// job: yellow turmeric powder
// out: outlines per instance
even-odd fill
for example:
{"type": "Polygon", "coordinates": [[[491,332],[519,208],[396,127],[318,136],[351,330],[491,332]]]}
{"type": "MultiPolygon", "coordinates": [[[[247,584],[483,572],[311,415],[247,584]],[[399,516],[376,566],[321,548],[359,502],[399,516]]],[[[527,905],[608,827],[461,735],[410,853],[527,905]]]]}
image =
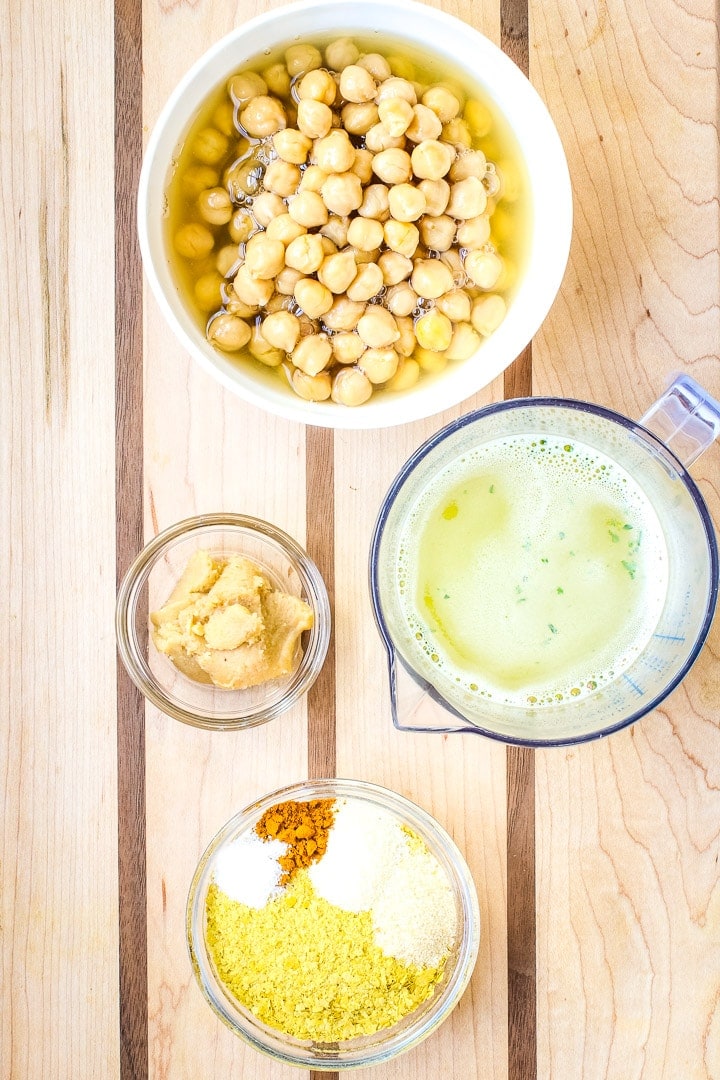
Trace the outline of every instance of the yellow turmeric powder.
{"type": "Polygon", "coordinates": [[[276,839],[289,844],[287,853],[279,857],[278,861],[283,871],[279,881],[280,886],[288,884],[299,869],[307,867],[322,857],[326,851],[329,833],[334,821],[334,799],[320,799],[300,802],[292,800],[274,805],[265,812],[254,827],[261,839],[276,839]]]}

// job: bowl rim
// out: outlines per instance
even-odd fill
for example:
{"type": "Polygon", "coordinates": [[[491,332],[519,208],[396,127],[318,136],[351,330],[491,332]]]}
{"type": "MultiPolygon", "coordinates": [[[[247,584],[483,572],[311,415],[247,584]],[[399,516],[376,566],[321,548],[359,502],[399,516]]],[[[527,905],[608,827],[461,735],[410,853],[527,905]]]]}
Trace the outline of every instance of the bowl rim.
{"type": "Polygon", "coordinates": [[[125,573],[118,589],[115,614],[115,629],[118,652],[128,675],[146,699],[165,714],[190,725],[207,730],[240,730],[266,723],[290,709],[310,688],[318,675],[327,655],[331,631],[331,610],[327,588],[318,568],[308,554],[288,533],[267,521],[250,515],[218,512],[189,517],[175,523],[159,533],[142,548],[125,573]],[[292,680],[281,698],[250,710],[218,718],[212,711],[186,707],[165,692],[152,672],[136,633],[135,622],[138,600],[154,566],[177,541],[222,528],[236,530],[241,535],[259,536],[288,558],[301,583],[303,594],[313,609],[314,619],[301,659],[291,675],[285,677],[292,680]]]}
{"type": "MultiPolygon", "coordinates": [[[[137,226],[143,266],[157,304],[180,345],[222,385],[252,405],[294,422],[339,429],[375,429],[423,419],[461,402],[499,376],[532,340],[556,299],[569,259],[573,217],[572,192],[566,156],[552,117],[536,89],[510,57],[482,32],[455,16],[412,0],[396,0],[388,7],[380,0],[368,0],[360,7],[352,0],[298,0],[253,17],[218,40],[196,60],[173,90],[156,119],[143,156],[137,199],[137,226]],[[184,304],[169,271],[162,233],[162,213],[167,176],[175,154],[192,119],[183,108],[184,98],[201,82],[216,86],[244,57],[226,61],[242,42],[294,18],[329,12],[339,33],[373,33],[373,27],[361,25],[372,8],[380,13],[393,12],[404,24],[398,35],[458,64],[488,91],[509,124],[519,144],[530,181],[530,240],[524,273],[509,307],[519,314],[501,324],[472,358],[403,394],[383,396],[352,409],[332,402],[305,402],[279,383],[277,387],[261,386],[252,370],[247,371],[209,346],[184,304]],[[554,215],[536,210],[549,173],[553,173],[554,215]],[[469,67],[479,62],[499,80],[506,95],[501,98],[484,82],[483,73],[469,67]],[[452,35],[456,50],[469,50],[465,61],[433,42],[433,36],[452,35]],[[481,363],[484,373],[480,380],[470,377],[481,363]],[[531,169],[533,159],[540,164],[541,146],[543,170],[531,169]],[[517,125],[524,126],[524,141],[518,137],[517,125]],[[428,27],[423,34],[416,27],[428,27]]],[[[292,32],[272,35],[272,44],[292,41],[292,32]]],[[[261,47],[248,49],[248,61],[261,52],[261,47]]]]}
{"type": "MultiPolygon", "coordinates": [[[[410,1049],[426,1038],[444,1021],[463,995],[472,975],[479,951],[481,927],[477,890],[465,858],[455,841],[433,815],[402,794],[379,784],[357,779],[337,777],[302,780],[289,784],[256,799],[230,818],[215,834],[198,861],[189,887],[186,908],[186,941],[191,964],[198,985],[207,1002],[222,1022],[257,1051],[287,1064],[323,1071],[333,1071],[364,1067],[386,1061],[410,1049]],[[462,930],[457,950],[456,967],[444,991],[420,1019],[386,1041],[375,1042],[370,1048],[353,1048],[345,1059],[314,1053],[309,1048],[305,1054],[269,1045],[235,1014],[231,1014],[229,997],[224,1000],[215,993],[208,975],[213,970],[205,948],[202,920],[212,858],[219,849],[259,818],[263,811],[275,803],[293,798],[306,799],[323,797],[364,799],[393,813],[428,842],[447,875],[462,911],[462,930]]],[[[269,1038],[281,1043],[291,1037],[269,1029],[269,1038]]]]}

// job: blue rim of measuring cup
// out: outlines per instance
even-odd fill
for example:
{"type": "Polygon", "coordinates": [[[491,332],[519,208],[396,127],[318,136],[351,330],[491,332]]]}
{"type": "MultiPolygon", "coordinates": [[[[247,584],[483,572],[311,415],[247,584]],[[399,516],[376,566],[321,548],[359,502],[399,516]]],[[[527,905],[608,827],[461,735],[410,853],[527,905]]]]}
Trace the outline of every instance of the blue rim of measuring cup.
{"type": "Polygon", "coordinates": [[[577,399],[546,397],[524,397],[497,402],[466,414],[449,423],[425,441],[406,461],[388,489],[375,522],[369,553],[369,588],[374,618],[388,658],[393,725],[399,730],[437,734],[457,733],[480,734],[504,743],[537,748],[574,745],[599,739],[631,725],[652,711],[675,690],[695,662],[709,633],[718,599],[719,567],[718,546],[713,524],[705,500],[684,465],[665,444],[641,424],[603,406],[577,399]],[[447,701],[433,685],[419,675],[393,643],[382,609],[378,579],[379,552],[388,517],[398,495],[412,472],[445,439],[471,424],[490,415],[528,406],[560,407],[593,414],[637,434],[670,463],[681,478],[692,498],[704,529],[710,563],[710,585],[704,618],[694,644],[684,664],[659,693],[641,708],[619,721],[598,730],[564,738],[546,739],[519,738],[495,731],[465,717],[447,701]],[[461,722],[461,726],[429,728],[406,726],[399,721],[395,689],[397,659],[417,685],[461,722]]]}

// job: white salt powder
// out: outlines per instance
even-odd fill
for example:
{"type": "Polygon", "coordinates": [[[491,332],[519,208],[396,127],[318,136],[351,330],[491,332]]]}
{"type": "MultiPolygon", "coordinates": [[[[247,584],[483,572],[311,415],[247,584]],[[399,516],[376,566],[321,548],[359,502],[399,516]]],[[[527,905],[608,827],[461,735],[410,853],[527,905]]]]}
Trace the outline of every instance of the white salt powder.
{"type": "Polygon", "coordinates": [[[288,851],[288,844],[278,840],[263,840],[253,830],[241,835],[226,847],[219,851],[215,861],[214,880],[219,889],[233,900],[255,908],[261,908],[282,892],[278,882],[283,871],[277,859],[288,851]]]}
{"type": "Polygon", "coordinates": [[[401,862],[394,868],[372,910],[375,941],[384,952],[408,964],[424,967],[436,967],[450,951],[454,943],[457,929],[457,915],[455,901],[445,873],[431,852],[412,848],[401,862]]]}
{"type": "Polygon", "coordinates": [[[335,820],[329,834],[327,849],[321,860],[308,869],[315,891],[329,902],[345,910],[356,912],[372,908],[393,868],[408,852],[407,838],[394,817],[387,812],[360,800],[337,801],[335,811],[335,820]]]}

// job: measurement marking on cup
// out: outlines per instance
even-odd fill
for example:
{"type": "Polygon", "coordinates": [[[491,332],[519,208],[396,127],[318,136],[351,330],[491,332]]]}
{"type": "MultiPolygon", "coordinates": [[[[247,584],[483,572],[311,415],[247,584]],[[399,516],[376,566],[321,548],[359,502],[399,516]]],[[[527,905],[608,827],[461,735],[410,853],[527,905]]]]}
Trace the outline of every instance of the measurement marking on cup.
{"type": "Polygon", "coordinates": [[[674,641],[672,642],[685,643],[685,636],[676,636],[665,634],[659,634],[657,633],[652,636],[661,640],[674,641]]]}
{"type": "Polygon", "coordinates": [[[628,684],[634,689],[637,694],[641,696],[645,692],[626,674],[624,674],[623,677],[628,684]]]}

